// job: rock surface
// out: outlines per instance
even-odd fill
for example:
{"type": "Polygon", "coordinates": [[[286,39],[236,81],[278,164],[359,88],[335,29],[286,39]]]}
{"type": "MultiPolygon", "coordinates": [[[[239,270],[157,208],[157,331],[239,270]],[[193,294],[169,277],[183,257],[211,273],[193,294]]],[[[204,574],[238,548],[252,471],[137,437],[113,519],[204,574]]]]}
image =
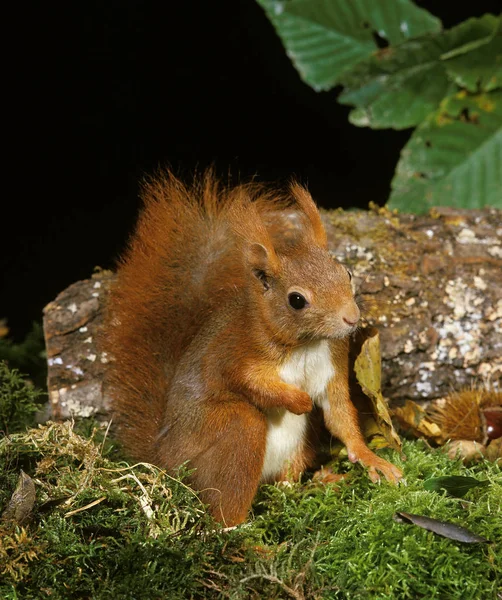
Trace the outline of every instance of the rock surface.
{"type": "Polygon", "coordinates": [[[478,382],[489,383],[499,388],[502,378],[502,211],[493,209],[472,211],[441,208],[433,211],[433,216],[395,215],[386,210],[324,213],[331,251],[352,269],[361,296],[367,306],[367,321],[380,329],[384,394],[391,400],[426,400],[441,397],[453,390],[478,382]]]}
{"type": "Polygon", "coordinates": [[[99,419],[107,419],[109,403],[103,388],[104,373],[109,359],[104,352],[100,352],[98,338],[100,332],[107,293],[115,275],[109,272],[101,272],[93,275],[91,279],[76,282],[59,294],[55,300],[47,305],[44,310],[44,332],[46,344],[48,365],[48,387],[51,418],[59,420],[73,416],[86,417],[94,415],[99,419]]]}

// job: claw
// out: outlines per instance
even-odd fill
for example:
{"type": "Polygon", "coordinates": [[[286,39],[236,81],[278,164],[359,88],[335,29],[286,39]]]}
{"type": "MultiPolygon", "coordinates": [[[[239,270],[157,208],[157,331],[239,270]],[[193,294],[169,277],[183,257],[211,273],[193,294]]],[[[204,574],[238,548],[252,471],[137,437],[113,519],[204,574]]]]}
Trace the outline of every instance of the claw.
{"type": "Polygon", "coordinates": [[[369,467],[368,470],[368,475],[370,479],[373,483],[379,483],[380,481],[380,476],[377,471],[375,467],[369,467]]]}
{"type": "Polygon", "coordinates": [[[371,481],[375,483],[379,482],[381,478],[379,472],[383,475],[388,482],[396,484],[402,479],[403,475],[402,471],[394,465],[379,457],[366,447],[358,452],[353,451],[349,452],[349,457],[352,462],[358,461],[363,466],[368,468],[368,475],[371,481]]]}

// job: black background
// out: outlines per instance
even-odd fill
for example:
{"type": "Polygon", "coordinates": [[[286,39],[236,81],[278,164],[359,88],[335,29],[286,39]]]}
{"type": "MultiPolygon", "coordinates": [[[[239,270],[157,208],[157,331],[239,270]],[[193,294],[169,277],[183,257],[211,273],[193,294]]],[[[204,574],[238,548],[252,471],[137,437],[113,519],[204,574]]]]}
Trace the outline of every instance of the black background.
{"type": "MultiPolygon", "coordinates": [[[[134,223],[139,205],[138,188],[143,174],[168,164],[181,176],[214,163],[219,174],[245,179],[255,175],[262,181],[284,180],[294,175],[307,184],[320,206],[366,207],[370,200],[384,204],[400,149],[411,133],[353,128],[347,121],[349,109],[336,103],[337,90],[317,94],[301,81],[267,18],[255,0],[166,0],[160,1],[104,0],[82,2],[18,4],[13,19],[4,19],[4,30],[13,40],[7,60],[13,71],[12,85],[8,85],[9,108],[4,110],[5,128],[14,133],[6,138],[6,189],[1,210],[0,318],[6,316],[14,339],[21,339],[33,320],[41,320],[42,307],[70,283],[90,275],[94,266],[112,267],[134,223]]],[[[501,0],[462,3],[431,0],[417,3],[442,19],[448,28],[472,16],[500,12],[501,0]]]]}

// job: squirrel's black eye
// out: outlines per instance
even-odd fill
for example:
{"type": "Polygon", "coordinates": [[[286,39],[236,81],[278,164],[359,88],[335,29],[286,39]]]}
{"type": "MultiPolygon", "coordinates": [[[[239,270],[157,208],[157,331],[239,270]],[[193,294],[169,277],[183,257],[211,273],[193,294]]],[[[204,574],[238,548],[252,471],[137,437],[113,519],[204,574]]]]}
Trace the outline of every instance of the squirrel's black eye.
{"type": "Polygon", "coordinates": [[[293,292],[288,295],[288,301],[290,305],[293,309],[298,310],[302,309],[306,306],[307,302],[307,301],[304,296],[296,292],[293,292]]]}

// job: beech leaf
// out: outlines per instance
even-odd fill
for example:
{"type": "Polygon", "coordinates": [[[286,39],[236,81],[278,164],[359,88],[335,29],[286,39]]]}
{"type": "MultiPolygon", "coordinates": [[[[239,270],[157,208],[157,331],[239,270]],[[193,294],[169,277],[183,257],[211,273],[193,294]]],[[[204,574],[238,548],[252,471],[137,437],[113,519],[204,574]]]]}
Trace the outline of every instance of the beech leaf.
{"type": "Polygon", "coordinates": [[[502,172],[500,159],[502,151],[502,89],[483,94],[469,95],[464,90],[443,99],[438,110],[430,114],[415,130],[403,150],[391,185],[393,190],[387,207],[408,212],[425,213],[433,206],[453,205],[459,208],[478,209],[488,205],[502,208],[502,172]]]}
{"type": "Polygon", "coordinates": [[[496,33],[500,25],[500,18],[488,14],[478,19],[470,19],[449,30],[424,35],[374,52],[340,75],[340,82],[345,87],[338,99],[339,103],[355,106],[348,119],[357,126],[369,126],[375,129],[384,128],[402,129],[419,125],[431,113],[437,110],[442,99],[457,92],[456,85],[465,86],[472,92],[494,90],[500,85],[500,41],[496,33]]]}
{"type": "Polygon", "coordinates": [[[317,91],[330,89],[339,83],[341,76],[361,61],[371,56],[378,48],[374,38],[375,34],[394,45],[428,33],[439,32],[442,26],[440,20],[409,0],[353,0],[349,2],[345,0],[257,0],[266,13],[281,39],[287,53],[303,80],[317,91]]]}

